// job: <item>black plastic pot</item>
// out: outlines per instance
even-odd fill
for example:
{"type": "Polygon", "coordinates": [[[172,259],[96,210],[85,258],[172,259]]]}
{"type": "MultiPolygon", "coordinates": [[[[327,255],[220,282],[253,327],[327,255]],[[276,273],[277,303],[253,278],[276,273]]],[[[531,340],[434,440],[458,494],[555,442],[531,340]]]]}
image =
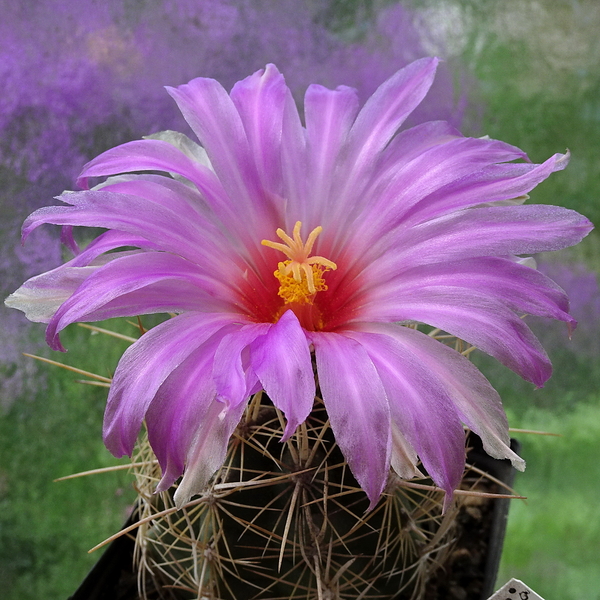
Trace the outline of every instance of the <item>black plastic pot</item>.
{"type": "MultiPolygon", "coordinates": [[[[123,535],[112,542],[107,548],[76,591],[68,600],[137,600],[138,596],[136,576],[133,571],[134,538],[127,535],[123,535]]],[[[124,528],[134,523],[137,518],[135,510],[125,524],[124,528]]]]}
{"type": "MultiPolygon", "coordinates": [[[[492,513],[491,526],[481,599],[486,600],[493,594],[496,588],[496,580],[501,558],[508,519],[509,509],[512,499],[494,499],[492,513]]],[[[501,461],[493,459],[483,451],[481,446],[477,451],[476,456],[471,456],[472,463],[484,470],[509,487],[513,487],[516,471],[508,460],[501,461]]],[[[511,439],[511,449],[518,454],[520,450],[520,444],[516,439],[511,439]]]]}

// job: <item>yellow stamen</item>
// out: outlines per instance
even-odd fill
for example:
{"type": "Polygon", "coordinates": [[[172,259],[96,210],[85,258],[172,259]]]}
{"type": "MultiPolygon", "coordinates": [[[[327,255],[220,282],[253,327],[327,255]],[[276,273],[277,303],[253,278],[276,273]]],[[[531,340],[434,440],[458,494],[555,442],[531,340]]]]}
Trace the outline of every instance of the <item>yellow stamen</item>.
{"type": "Polygon", "coordinates": [[[276,234],[284,243],[273,242],[268,240],[262,240],[261,244],[280,251],[289,259],[278,264],[279,269],[273,273],[280,282],[280,288],[278,293],[284,300],[286,304],[293,303],[312,304],[316,292],[326,290],[327,286],[322,275],[328,270],[337,270],[337,264],[321,256],[309,256],[317,237],[322,231],[321,225],[312,230],[304,244],[300,234],[301,222],[297,220],[292,233],[292,237],[288,236],[281,228],[277,229],[276,234]]]}

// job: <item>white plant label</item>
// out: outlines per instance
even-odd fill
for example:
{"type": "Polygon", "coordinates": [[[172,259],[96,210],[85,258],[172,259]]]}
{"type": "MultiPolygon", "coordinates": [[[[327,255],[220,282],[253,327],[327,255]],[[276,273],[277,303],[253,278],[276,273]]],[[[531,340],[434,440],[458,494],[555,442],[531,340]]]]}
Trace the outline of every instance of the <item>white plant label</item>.
{"type": "Polygon", "coordinates": [[[543,598],[536,593],[521,581],[513,578],[501,588],[492,595],[488,600],[543,600],[543,598]]]}

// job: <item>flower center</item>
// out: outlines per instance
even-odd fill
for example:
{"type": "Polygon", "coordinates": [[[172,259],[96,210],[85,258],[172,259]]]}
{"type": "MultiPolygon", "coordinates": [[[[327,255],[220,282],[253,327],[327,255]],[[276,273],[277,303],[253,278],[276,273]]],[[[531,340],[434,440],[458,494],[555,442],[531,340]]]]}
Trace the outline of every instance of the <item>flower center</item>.
{"type": "Polygon", "coordinates": [[[280,283],[278,294],[286,304],[296,303],[301,304],[312,304],[316,293],[328,289],[323,276],[326,271],[337,269],[337,264],[321,256],[309,256],[317,236],[323,231],[321,225],[312,230],[304,244],[300,234],[301,222],[297,220],[290,238],[281,228],[276,230],[276,234],[284,243],[262,240],[262,245],[278,250],[285,254],[289,259],[278,263],[278,270],[273,273],[280,283]]]}

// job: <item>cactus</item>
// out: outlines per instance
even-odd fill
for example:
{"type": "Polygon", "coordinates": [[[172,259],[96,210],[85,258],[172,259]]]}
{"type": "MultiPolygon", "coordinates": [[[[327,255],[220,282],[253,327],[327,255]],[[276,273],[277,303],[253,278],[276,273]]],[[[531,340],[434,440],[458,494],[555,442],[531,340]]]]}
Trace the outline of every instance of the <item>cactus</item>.
{"type": "Polygon", "coordinates": [[[548,175],[567,166],[569,156],[556,154],[541,165],[510,162],[527,157],[519,148],[485,138],[466,138],[441,121],[399,130],[432,85],[438,58],[424,58],[405,67],[384,82],[360,110],[352,88],[308,88],[304,126],[282,74],[272,64],[237,83],[229,94],[217,81],[201,77],[169,91],[202,144],[170,130],[108,150],[85,166],[78,181],[86,189],[58,197],[66,205],[40,209],[26,219],[24,237],[44,223],[63,225],[63,240],[77,255],[56,269],[31,278],[5,300],[6,305],[23,311],[31,320],[48,323],[46,336],[51,349],[64,350],[59,333],[71,323],[112,317],[171,312],[173,316],[137,339],[120,359],[108,397],[103,430],[104,443],[115,456],[131,455],[144,419],[163,478],[143,441],[135,464],[140,494],[137,554],[142,586],[146,572],[164,589],[195,598],[231,599],[424,597],[426,581],[448,553],[457,509],[452,500],[465,466],[463,425],[480,435],[484,451],[523,470],[526,463],[509,448],[508,424],[498,393],[465,357],[471,349],[445,347],[456,335],[477,346],[532,383],[541,387],[551,374],[550,360],[521,318],[525,314],[555,318],[575,327],[564,292],[520,256],[576,245],[593,225],[579,213],[553,206],[522,205],[527,193],[548,175]],[[103,227],[107,230],[79,253],[72,227],[103,227]],[[433,481],[402,482],[420,475],[418,459],[433,481]],[[428,334],[413,330],[416,322],[435,329],[428,334]],[[109,178],[90,190],[89,179],[109,178]],[[174,497],[165,492],[182,477],[174,497]]]}
{"type": "Polygon", "coordinates": [[[367,513],[369,500],[354,479],[334,439],[321,398],[316,397],[311,415],[285,444],[279,442],[284,426],[283,416],[263,392],[256,393],[251,400],[238,427],[230,441],[226,461],[203,492],[180,511],[174,509],[173,490],[154,494],[160,471],[144,434],[140,439],[133,462],[139,496],[139,516],[142,522],[136,534],[136,562],[144,598],[149,576],[162,591],[172,590],[174,598],[198,598],[203,600],[292,599],[332,600],[337,599],[423,598],[428,577],[442,565],[451,552],[460,500],[443,514],[443,493],[427,479],[403,481],[391,472],[388,485],[375,509],[367,513]]]}
{"type": "MultiPolygon", "coordinates": [[[[200,495],[178,510],[173,498],[177,485],[163,492],[155,492],[162,473],[144,429],[140,435],[129,466],[135,478],[134,487],[138,496],[130,525],[96,546],[92,551],[133,530],[135,537],[134,566],[141,599],[197,600],[364,600],[375,599],[428,600],[438,577],[465,550],[456,548],[459,536],[471,533],[462,526],[466,514],[481,519],[480,506],[491,498],[517,498],[505,484],[507,494],[498,493],[501,482],[467,462],[460,487],[455,491],[454,502],[443,512],[445,493],[425,475],[406,481],[390,470],[387,486],[374,510],[368,511],[370,501],[353,476],[335,440],[322,399],[317,395],[310,416],[285,443],[279,442],[286,424],[282,413],[262,390],[252,397],[229,443],[226,460],[200,495]]],[[[111,379],[38,356],[29,356],[88,377],[80,383],[109,386],[111,379]]],[[[475,348],[461,340],[434,330],[429,334],[468,357],[475,348]]],[[[135,338],[103,328],[80,324],[91,331],[134,342],[135,338]]],[[[487,550],[484,540],[473,540],[480,549],[487,550]]],[[[63,478],[94,474],[94,470],[63,478]]],[[[465,429],[467,451],[471,439],[465,429]]],[[[147,331],[138,319],[140,333],[147,331]]]]}

